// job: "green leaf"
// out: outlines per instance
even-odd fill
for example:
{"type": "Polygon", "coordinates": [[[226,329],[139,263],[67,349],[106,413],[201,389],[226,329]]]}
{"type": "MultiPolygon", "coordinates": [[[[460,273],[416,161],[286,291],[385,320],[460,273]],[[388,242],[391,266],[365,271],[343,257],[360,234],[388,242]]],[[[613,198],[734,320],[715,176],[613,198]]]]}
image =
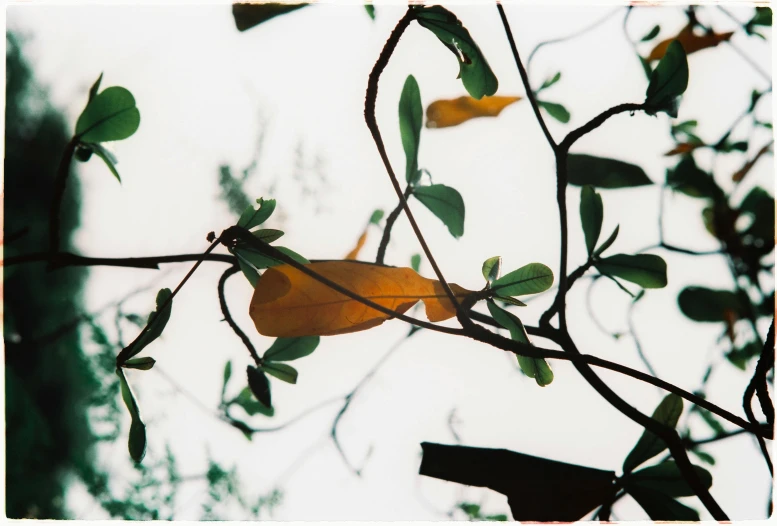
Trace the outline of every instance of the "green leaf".
{"type": "Polygon", "coordinates": [[[150,370],[154,366],[155,362],[154,358],[148,357],[142,357],[140,358],[136,358],[130,359],[126,361],[122,364],[122,367],[130,369],[146,370],[150,370]]]}
{"type": "Polygon", "coordinates": [[[126,354],[126,356],[122,356],[123,360],[119,365],[141,352],[147,346],[160,336],[169,320],[173,303],[171,298],[172,294],[170,289],[164,288],[159,291],[156,297],[156,310],[150,314],[146,325],[149,328],[143,332],[126,348],[119,354],[126,354]],[[162,308],[166,303],[166,308],[162,308]]]}
{"type": "Polygon", "coordinates": [[[561,77],[561,72],[558,72],[551,78],[546,79],[542,85],[537,91],[537,93],[538,93],[550,87],[559,81],[561,77]]]}
{"type": "Polygon", "coordinates": [[[145,455],[147,442],[146,437],[145,425],[142,420],[136,400],[121,368],[117,368],[116,373],[119,378],[122,398],[131,416],[131,423],[128,442],[128,447],[131,458],[137,463],[141,463],[145,455]]]}
{"type": "Polygon", "coordinates": [[[490,283],[499,278],[501,272],[502,260],[501,256],[495,256],[484,261],[482,268],[482,273],[487,282],[490,283]]]}
{"type": "Polygon", "coordinates": [[[582,226],[584,233],[587,250],[589,255],[592,255],[599,237],[603,220],[603,204],[601,196],[595,190],[593,186],[589,185],[585,185],[581,190],[580,213],[582,226]]]}
{"type": "Polygon", "coordinates": [[[584,154],[569,154],[567,168],[569,184],[579,186],[590,185],[601,188],[614,189],[618,188],[635,187],[653,184],[641,167],[618,160],[593,156],[584,154]]]}
{"type": "Polygon", "coordinates": [[[399,118],[400,130],[403,147],[406,157],[406,179],[409,184],[415,184],[421,176],[418,168],[418,157],[421,131],[423,123],[423,109],[420,94],[420,90],[416,80],[413,76],[409,75],[404,84],[399,103],[399,118]]]}
{"type": "MultiPolygon", "coordinates": [[[[269,268],[277,265],[284,264],[282,260],[263,254],[250,247],[242,247],[239,242],[238,247],[234,252],[237,257],[252,265],[257,269],[269,268]]],[[[310,264],[309,260],[289,249],[282,246],[276,246],[275,248],[301,264],[310,264]]]]}
{"type": "Polygon", "coordinates": [[[412,194],[445,224],[451,234],[454,238],[458,238],[462,236],[464,231],[464,225],[465,209],[463,200],[459,192],[452,188],[441,184],[436,184],[428,186],[418,186],[414,188],[412,194]]]}
{"type": "Polygon", "coordinates": [[[637,284],[645,288],[663,288],[667,285],[666,263],[660,256],[648,254],[627,255],[622,253],[598,260],[595,264],[596,268],[603,274],[618,277],[637,284]]]}
{"type": "Polygon", "coordinates": [[[684,155],[673,169],[667,169],[666,176],[666,182],[668,186],[691,197],[707,198],[714,199],[721,197],[723,193],[719,186],[715,183],[714,178],[709,174],[698,168],[692,155],[684,155]]]}
{"type": "Polygon", "coordinates": [[[617,237],[619,232],[619,226],[618,224],[612,233],[605,242],[600,245],[593,254],[594,257],[598,257],[607,249],[613,244],[617,237]]]}
{"type": "Polygon", "coordinates": [[[421,255],[419,254],[415,254],[411,256],[411,268],[417,272],[419,271],[420,267],[421,259],[421,255]]]}
{"type": "Polygon", "coordinates": [[[222,397],[222,399],[226,390],[227,384],[231,376],[232,372],[232,363],[230,359],[225,365],[223,373],[222,397]]]}
{"type": "Polygon", "coordinates": [[[88,102],[91,102],[97,94],[103,77],[103,72],[101,72],[101,73],[97,79],[93,84],[90,89],[88,95],[88,102]]]}
{"type": "Polygon", "coordinates": [[[641,65],[644,73],[645,73],[647,79],[650,80],[653,71],[650,62],[641,56],[638,56],[641,65]]]}
{"type": "MultiPolygon", "coordinates": [[[[756,7],[754,16],[747,24],[748,27],[755,25],[766,26],[772,26],[772,11],[770,7],[756,7]]],[[[749,34],[753,31],[748,31],[749,34]]]]}
{"type": "Polygon", "coordinates": [[[537,104],[543,109],[552,117],[562,123],[568,123],[571,117],[571,116],[567,109],[561,104],[537,100],[537,104]]]}
{"type": "Polygon", "coordinates": [[[260,207],[256,209],[252,206],[247,207],[239,219],[237,225],[248,230],[249,230],[263,223],[271,216],[275,209],[277,200],[260,198],[256,200],[260,207]]]}
{"type": "Polygon", "coordinates": [[[665,54],[655,69],[652,73],[646,94],[645,106],[645,112],[650,115],[655,115],[658,111],[663,111],[673,117],[677,117],[677,100],[685,91],[688,84],[689,74],[686,53],[679,41],[675,40],[670,43],[665,54]]]}
{"type": "Polygon", "coordinates": [[[373,21],[374,19],[375,21],[375,10],[374,5],[370,4],[365,4],[364,7],[367,13],[373,21]]]}
{"type": "Polygon", "coordinates": [[[311,5],[307,3],[297,4],[269,3],[256,4],[241,3],[236,3],[232,5],[232,12],[237,29],[242,32],[277,16],[311,5]]]}
{"type": "Polygon", "coordinates": [[[266,406],[256,400],[249,387],[245,387],[241,392],[236,399],[230,402],[238,405],[241,407],[251,416],[258,414],[262,414],[269,417],[274,416],[274,408],[266,406]]]}
{"type": "Polygon", "coordinates": [[[373,224],[378,225],[381,220],[384,216],[384,211],[380,209],[376,209],[372,214],[370,218],[369,223],[373,224]]]}
{"type": "Polygon", "coordinates": [[[641,42],[645,42],[649,41],[653,39],[659,34],[660,30],[660,25],[655,25],[647,34],[640,39],[641,42]]]}
{"type": "Polygon", "coordinates": [[[298,372],[292,367],[286,364],[271,362],[265,362],[261,367],[263,371],[264,371],[287,383],[296,384],[298,375],[298,372]]]}
{"type": "MultiPolygon", "coordinates": [[[[492,301],[488,301],[487,304],[489,311],[496,322],[509,331],[513,340],[519,342],[531,345],[524,327],[520,319],[508,311],[501,309],[492,301]]],[[[529,378],[534,378],[537,384],[541,387],[548,385],[553,381],[554,376],[552,371],[546,360],[539,358],[534,358],[517,355],[518,362],[521,369],[529,378]]]]}
{"type": "Polygon", "coordinates": [[[496,291],[498,290],[500,295],[515,296],[530,294],[534,294],[545,291],[552,286],[554,277],[552,271],[545,265],[538,263],[530,263],[503,276],[492,283],[492,289],[496,291]]]}
{"type": "Polygon", "coordinates": [[[699,514],[694,510],[682,504],[676,500],[660,492],[644,488],[631,488],[629,493],[638,503],[642,507],[652,520],[657,521],[669,521],[698,522],[700,519],[699,514]]]}
{"type": "Polygon", "coordinates": [[[114,86],[106,89],[94,97],[88,104],[77,120],[75,135],[81,142],[95,143],[125,139],[133,135],[140,125],[140,114],[135,104],[135,100],[131,93],[125,88],[114,86]]]}
{"type": "Polygon", "coordinates": [[[247,368],[247,375],[249,388],[254,396],[260,403],[269,408],[272,407],[271,394],[269,381],[264,373],[255,367],[249,365],[247,368]]]}
{"type": "MultiPolygon", "coordinates": [[[[645,429],[637,443],[628,455],[624,462],[623,467],[624,473],[628,473],[641,464],[657,455],[667,448],[665,442],[651,432],[645,429]]],[[[671,428],[675,428],[683,409],[683,402],[682,398],[674,394],[669,394],[660,403],[652,415],[652,419],[662,424],[671,428]]]]}
{"type": "Polygon", "coordinates": [[[596,469],[523,454],[503,449],[493,449],[446,445],[425,442],[421,444],[423,452],[420,474],[426,476],[470,486],[486,487],[507,496],[513,517],[516,521],[561,522],[570,522],[579,520],[595,508],[615,496],[614,472],[596,469]]]}
{"type": "Polygon", "coordinates": [[[696,449],[692,449],[694,450],[691,450],[695,455],[699,457],[699,459],[706,463],[710,465],[715,465],[715,461],[714,457],[707,453],[696,449]]]}
{"type": "Polygon", "coordinates": [[[316,349],[320,342],[320,336],[307,336],[309,337],[285,338],[277,338],[264,354],[263,359],[274,361],[292,361],[310,355],[316,349]]]}
{"type": "Polygon", "coordinates": [[[423,6],[414,6],[418,23],[435,34],[438,38],[456,57],[459,63],[460,69],[459,75],[467,92],[475,99],[480,99],[484,96],[490,96],[496,93],[498,86],[498,81],[481,51],[456,16],[445,8],[436,5],[427,7],[423,6]]]}
{"type": "MultiPolygon", "coordinates": [[[[684,478],[679,468],[673,460],[668,460],[657,465],[648,467],[633,473],[626,478],[625,485],[627,493],[633,485],[658,491],[672,497],[687,496],[694,496],[695,492],[684,478]]],[[[705,488],[709,489],[712,485],[712,475],[704,468],[694,465],[693,468],[705,488]]]]}
{"type": "Polygon", "coordinates": [[[743,241],[749,245],[755,244],[755,248],[763,248],[762,253],[768,253],[774,245],[775,227],[775,200],[768,192],[759,186],[756,186],[749,192],[743,200],[739,208],[740,212],[751,215],[753,220],[752,224],[745,229],[742,233],[743,241]],[[747,236],[754,238],[748,243],[747,236]],[[760,239],[760,246],[755,242],[760,239]]]}
{"type": "Polygon", "coordinates": [[[284,232],[279,230],[273,229],[260,229],[253,232],[252,233],[253,236],[262,241],[269,244],[283,236],[284,232]]]}
{"type": "Polygon", "coordinates": [[[236,256],[238,257],[238,264],[240,269],[253,288],[255,288],[258,281],[260,277],[259,274],[251,264],[241,257],[239,252],[236,252],[236,256]]]}
{"type": "Polygon", "coordinates": [[[490,515],[484,516],[484,520],[487,521],[507,521],[508,519],[507,515],[503,514],[497,514],[495,515],[490,515]]]}
{"type": "Polygon", "coordinates": [[[699,322],[727,322],[726,312],[730,311],[738,317],[742,317],[745,313],[745,308],[737,294],[732,291],[711,289],[704,287],[690,286],[684,288],[678,296],[678,304],[683,314],[692,320],[699,322]]]}
{"type": "Polygon", "coordinates": [[[511,305],[524,307],[528,305],[525,303],[515,298],[507,296],[501,296],[497,295],[493,297],[495,299],[511,305]]]}
{"type": "Polygon", "coordinates": [[[97,156],[101,158],[119,183],[121,183],[121,178],[115,166],[117,162],[116,157],[101,145],[97,143],[93,143],[88,145],[93,153],[94,152],[97,156]]]}

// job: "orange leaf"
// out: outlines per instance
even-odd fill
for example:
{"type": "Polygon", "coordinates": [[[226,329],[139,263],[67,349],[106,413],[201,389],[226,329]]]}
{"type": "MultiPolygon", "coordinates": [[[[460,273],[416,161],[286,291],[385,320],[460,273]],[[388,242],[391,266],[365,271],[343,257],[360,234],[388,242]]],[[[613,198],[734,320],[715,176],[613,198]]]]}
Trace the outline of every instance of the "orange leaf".
{"type": "Polygon", "coordinates": [[[689,54],[708,48],[714,47],[724,41],[728,41],[734,32],[718,33],[714,33],[699,35],[693,32],[692,28],[689,24],[681,30],[677,36],[663,41],[655,46],[647,58],[648,61],[660,60],[664,55],[670,43],[676,39],[681,43],[686,53],[689,54]]]}
{"type": "Polygon", "coordinates": [[[701,143],[681,143],[676,145],[674,149],[671,150],[664,154],[665,156],[669,156],[689,153],[696,149],[705,145],[701,143]]]}
{"type": "Polygon", "coordinates": [[[521,97],[510,97],[500,96],[484,97],[479,100],[467,96],[463,96],[456,99],[434,101],[427,107],[426,114],[427,119],[426,128],[439,128],[455,126],[473,118],[482,117],[497,117],[505,107],[521,99],[521,97]]]}
{"type": "Polygon", "coordinates": [[[732,175],[732,181],[739,182],[745,177],[760,158],[761,156],[769,151],[771,147],[771,143],[761,148],[758,152],[753,159],[745,163],[742,168],[732,175]]]}
{"type": "MultiPolygon", "coordinates": [[[[287,337],[340,334],[365,330],[381,324],[391,317],[332,289],[290,265],[280,265],[268,269],[258,281],[250,306],[249,313],[259,333],[266,336],[287,337]]],[[[420,300],[425,303],[427,319],[433,322],[443,321],[455,316],[455,309],[445,293],[439,281],[424,278],[409,268],[399,268],[352,261],[325,261],[304,265],[309,269],[353,292],[380,305],[403,314],[420,300]]],[[[450,285],[457,297],[463,298],[472,292],[454,284],[450,285]]]]}
{"type": "Polygon", "coordinates": [[[367,238],[368,228],[365,228],[364,232],[360,236],[355,247],[345,256],[344,260],[356,260],[360,251],[363,247],[365,243],[367,238]]]}

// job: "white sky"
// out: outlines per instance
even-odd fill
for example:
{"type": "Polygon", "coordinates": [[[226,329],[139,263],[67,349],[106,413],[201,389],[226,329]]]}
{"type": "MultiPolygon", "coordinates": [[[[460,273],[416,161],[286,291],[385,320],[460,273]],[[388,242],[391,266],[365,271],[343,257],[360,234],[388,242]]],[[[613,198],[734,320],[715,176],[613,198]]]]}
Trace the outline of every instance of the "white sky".
{"type": "MultiPolygon", "coordinates": [[[[74,124],[93,80],[104,71],[103,87],[119,85],[132,90],[141,113],[141,127],[134,137],[111,146],[120,160],[121,186],[97,160],[78,167],[84,190],[83,223],[76,244],[85,255],[120,257],[198,252],[206,249],[205,235],[237,222],[218,198],[218,165],[227,161],[237,172],[252,160],[260,127],[266,134],[258,171],[246,188],[250,196],[277,197],[284,244],[309,258],[340,258],[351,249],[374,208],[390,211],[397,201],[363,119],[363,103],[368,73],[404,7],[379,5],[374,23],[359,5],[316,5],[238,34],[228,5],[166,6],[50,5],[10,6],[7,26],[29,36],[25,50],[55,103],[74,124]],[[321,156],[328,185],[317,184],[310,169],[305,174],[318,193],[306,198],[293,178],[296,145],[302,144],[308,164],[321,156]]],[[[417,476],[421,441],[454,443],[446,421],[454,407],[464,445],[501,448],[617,471],[643,430],[611,407],[566,363],[552,362],[556,381],[542,389],[518,372],[505,353],[462,339],[422,331],[404,344],[354,400],[339,429],[344,450],[357,466],[372,447],[362,479],[350,474],[326,436],[339,404],[331,405],[283,432],[256,436],[252,442],[202,412],[154,372],[129,374],[148,425],[150,459],[171,444],[184,474],[204,473],[206,448],[221,464],[238,464],[245,495],[265,494],[280,480],[286,497],[272,518],[279,520],[436,520],[458,500],[483,501],[485,513],[510,513],[504,496],[417,476]],[[305,450],[323,438],[323,443],[291,472],[286,471],[305,450]]],[[[558,228],[553,157],[525,99],[493,119],[480,119],[446,130],[423,130],[419,162],[440,182],[460,190],[466,205],[465,236],[456,242],[438,220],[416,202],[413,208],[447,279],[470,289],[481,287],[480,265],[488,257],[502,254],[506,271],[537,260],[558,271],[558,228]]],[[[644,101],[646,80],[622,32],[623,11],[583,38],[541,49],[529,70],[535,86],[560,69],[563,77],[543,98],[564,104],[573,116],[569,125],[546,121],[557,139],[613,104],[644,101]]],[[[232,394],[238,392],[250,357],[220,317],[215,286],[224,264],[205,264],[178,296],[164,337],[148,349],[160,368],[205,405],[216,410],[225,361],[233,360],[232,394]]],[[[724,288],[732,285],[724,259],[659,253],[668,262],[669,286],[648,293],[636,309],[635,322],[645,350],[661,378],[692,391],[697,388],[709,358],[722,355],[717,326],[693,323],[680,315],[676,294],[689,283],[724,288]]],[[[295,387],[272,379],[276,417],[249,420],[255,426],[273,426],[326,399],[345,394],[408,329],[401,322],[390,322],[368,332],[324,338],[316,353],[292,364],[301,374],[295,387]]],[[[424,104],[465,94],[454,59],[430,32],[413,23],[404,35],[381,80],[376,113],[393,166],[401,175],[404,164],[396,106],[406,75],[416,76],[424,104]]],[[[678,119],[699,119],[699,136],[712,142],[748,106],[750,91],[768,85],[726,45],[690,56],[690,82],[678,119]]],[[[733,519],[764,518],[769,486],[768,474],[753,439],[743,435],[705,448],[717,458],[712,494],[733,519]]],[[[577,143],[572,151],[616,158],[641,165],[654,182],[677,160],[661,155],[671,148],[668,117],[623,114],[577,143]]],[[[604,237],[619,223],[620,236],[610,253],[630,253],[657,241],[657,187],[602,192],[605,208],[604,237]]],[[[614,9],[515,5],[505,7],[523,60],[537,42],[571,33],[614,9]]],[[[499,80],[499,95],[524,95],[496,9],[490,5],[452,8],[481,48],[499,80]]],[[[568,295],[569,328],[582,351],[644,370],[629,337],[614,341],[593,328],[585,309],[585,282],[568,295]]],[[[666,222],[668,242],[700,250],[718,248],[701,223],[702,202],[679,195],[667,198],[666,222]]],[[[154,271],[93,268],[86,301],[93,310],[154,279],[154,271]]],[[[707,398],[741,415],[741,395],[751,376],[726,363],[715,370],[707,398]]],[[[660,40],[676,33],[685,23],[678,8],[636,9],[629,21],[629,33],[636,40],[661,21],[660,40]]],[[[611,330],[625,330],[628,298],[611,284],[599,284],[593,297],[597,314],[611,330]]],[[[257,335],[248,316],[251,286],[239,275],[228,282],[228,300],[235,318],[262,352],[273,340],[257,335]]],[[[663,396],[654,387],[611,373],[600,374],[629,403],[649,414],[663,396]]],[[[395,227],[386,263],[405,266],[420,249],[404,217],[395,227]]],[[[578,220],[579,190],[569,189],[570,270],[584,261],[584,243],[578,220]]],[[[205,485],[187,484],[181,494],[178,519],[198,519],[205,485]]],[[[119,480],[131,473],[124,433],[117,444],[100,452],[119,480]]],[[[747,39],[740,30],[732,40],[771,72],[770,44],[747,39]]],[[[70,499],[79,518],[106,517],[77,487],[70,499]]],[[[758,164],[742,186],[761,184],[774,191],[770,156],[758,164]]],[[[719,158],[715,174],[723,185],[746,158],[735,153],[719,158]]],[[[735,29],[731,21],[713,9],[701,9],[700,17],[721,32],[735,29]]],[[[618,518],[641,519],[647,517],[633,501],[624,498],[614,510],[618,518]]],[[[549,295],[517,313],[533,326],[550,300],[549,295]]],[[[126,310],[146,315],[153,307],[153,290],[127,304],[126,310]]],[[[182,263],[152,288],[174,287],[190,266],[182,263]]],[[[380,233],[373,229],[361,259],[373,260],[380,233]]],[[[750,155],[768,141],[768,133],[755,133],[750,155]]],[[[763,121],[771,117],[771,99],[766,99],[757,111],[763,121]]],[[[697,437],[709,436],[706,426],[694,420],[697,437]]],[[[752,9],[730,8],[744,22],[752,9]]],[[[682,499],[708,517],[697,499],[682,499]]],[[[424,261],[421,273],[432,278],[431,267],[424,261]]]]}

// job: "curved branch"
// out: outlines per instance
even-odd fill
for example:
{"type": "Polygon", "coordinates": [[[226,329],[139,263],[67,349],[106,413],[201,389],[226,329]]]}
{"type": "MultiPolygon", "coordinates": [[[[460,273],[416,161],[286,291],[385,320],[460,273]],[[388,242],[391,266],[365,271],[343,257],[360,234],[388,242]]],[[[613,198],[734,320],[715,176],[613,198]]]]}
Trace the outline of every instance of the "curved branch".
{"type": "Polygon", "coordinates": [[[232,317],[227,306],[225,295],[225,285],[228,278],[241,271],[237,265],[233,265],[226,270],[222,275],[219,280],[217,289],[221,310],[225,320],[233,331],[239,337],[258,367],[262,364],[262,359],[259,357],[255,348],[245,333],[241,330],[232,317]]]}
{"type": "MultiPolygon", "coordinates": [[[[403,205],[401,200],[396,207],[387,217],[383,233],[379,246],[376,258],[376,264],[383,264],[392,229],[394,224],[403,210],[403,205]]],[[[412,187],[408,184],[403,195],[407,199],[412,192],[412,187]]]]}
{"type": "Polygon", "coordinates": [[[644,103],[624,103],[610,108],[604,111],[592,119],[584,125],[570,132],[559,145],[559,149],[565,152],[579,139],[586,134],[601,126],[606,120],[615,115],[626,112],[634,112],[644,109],[644,103]]]}

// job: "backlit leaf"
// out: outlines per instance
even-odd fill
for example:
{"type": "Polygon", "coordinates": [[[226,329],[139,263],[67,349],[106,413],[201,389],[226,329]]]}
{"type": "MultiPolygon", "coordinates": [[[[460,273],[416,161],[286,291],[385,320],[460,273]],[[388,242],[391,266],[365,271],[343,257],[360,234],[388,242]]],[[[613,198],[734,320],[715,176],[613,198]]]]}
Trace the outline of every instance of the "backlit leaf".
{"type": "Polygon", "coordinates": [[[117,368],[116,373],[119,378],[122,398],[131,416],[131,423],[128,441],[128,447],[131,458],[137,463],[141,462],[145,455],[147,442],[145,425],[142,420],[136,400],[121,368],[117,368]]]}
{"type": "Polygon", "coordinates": [[[468,96],[464,96],[454,99],[443,99],[432,102],[426,109],[426,128],[441,128],[455,126],[474,118],[483,117],[496,117],[508,106],[520,100],[521,97],[496,96],[484,97],[479,100],[468,96]]]}
{"type": "Polygon", "coordinates": [[[370,4],[365,4],[364,6],[365,10],[372,20],[375,20],[375,10],[374,5],[370,4]]]}
{"type": "Polygon", "coordinates": [[[463,200],[460,193],[456,190],[445,185],[439,184],[425,186],[418,186],[414,188],[412,194],[436,216],[444,223],[453,237],[458,238],[462,236],[464,232],[464,225],[465,209],[463,200]]]}
{"type": "Polygon", "coordinates": [[[249,365],[247,368],[247,376],[249,388],[254,396],[260,403],[269,408],[272,407],[271,394],[269,381],[264,373],[255,367],[249,365]]]}
{"type": "Polygon", "coordinates": [[[260,229],[252,232],[253,236],[262,241],[266,243],[271,243],[275,241],[284,235],[284,232],[279,230],[273,229],[260,229]]]}
{"type": "Polygon", "coordinates": [[[540,263],[531,263],[509,273],[494,281],[491,288],[504,296],[516,296],[530,294],[534,294],[545,291],[552,286],[554,277],[552,271],[546,266],[540,263]]]}
{"type": "Polygon", "coordinates": [[[160,336],[170,318],[172,306],[171,293],[170,289],[164,288],[159,291],[156,297],[156,310],[149,315],[147,323],[148,330],[142,333],[127,347],[120,354],[120,364],[138,354],[147,346],[160,336]],[[166,307],[162,308],[166,303],[166,307]]]}
{"type": "Polygon", "coordinates": [[[567,109],[561,104],[544,101],[537,100],[537,104],[543,109],[551,116],[557,120],[562,123],[568,123],[571,117],[571,116],[567,109]]]}
{"type": "Polygon", "coordinates": [[[236,3],[232,5],[232,12],[236,26],[239,31],[244,31],[275,17],[304,7],[311,4],[306,3],[296,4],[274,3],[236,3]]]}
{"type": "MultiPolygon", "coordinates": [[[[332,289],[290,265],[280,265],[267,270],[259,280],[252,298],[249,313],[259,333],[267,336],[290,337],[339,334],[365,330],[381,324],[391,317],[332,289]]],[[[422,277],[409,268],[397,268],[352,261],[325,261],[305,265],[312,271],[369,300],[400,313],[404,313],[420,300],[424,302],[428,319],[433,322],[443,321],[455,316],[455,310],[439,282],[422,277]]],[[[451,283],[454,293],[462,299],[471,292],[451,283]]]]}
{"type": "Polygon", "coordinates": [[[690,286],[684,288],[678,296],[678,304],[684,315],[697,322],[725,322],[727,318],[727,312],[734,312],[740,317],[746,316],[745,306],[735,292],[727,290],[717,290],[704,287],[690,286]]]}
{"type": "Polygon", "coordinates": [[[603,220],[603,205],[601,196],[595,190],[593,186],[587,185],[582,188],[580,206],[580,214],[582,226],[584,233],[587,250],[589,255],[593,254],[597,242],[600,234],[603,220]]]}
{"type": "Polygon", "coordinates": [[[420,176],[418,168],[418,157],[421,131],[423,122],[423,109],[420,94],[420,90],[416,80],[413,76],[409,75],[404,84],[399,103],[399,120],[400,130],[403,147],[406,157],[406,181],[412,184],[416,183],[420,176]]]}
{"type": "Polygon", "coordinates": [[[421,444],[423,452],[420,474],[426,476],[471,486],[486,487],[507,496],[513,517],[516,521],[569,522],[580,520],[589,512],[615,495],[614,472],[560,462],[501,449],[493,449],[446,445],[425,442],[421,444]]]}
{"type": "Polygon", "coordinates": [[[655,25],[647,34],[640,39],[641,42],[645,42],[653,39],[658,35],[660,31],[660,27],[659,25],[655,25]]]}
{"type": "Polygon", "coordinates": [[[101,72],[101,73],[97,79],[90,88],[88,95],[88,101],[91,102],[97,94],[103,77],[103,72],[101,72]]]}
{"type": "Polygon", "coordinates": [[[497,91],[498,81],[482,53],[466,29],[454,14],[439,5],[431,6],[418,6],[413,7],[416,12],[416,19],[420,25],[434,33],[438,38],[457,58],[460,68],[459,75],[467,92],[476,99],[480,99],[484,96],[491,96],[497,91]]]}
{"type": "Polygon", "coordinates": [[[247,207],[239,219],[237,225],[248,230],[249,230],[265,222],[271,216],[275,209],[276,205],[276,199],[257,199],[258,209],[251,206],[247,207]]]}
{"type": "Polygon", "coordinates": [[[270,348],[263,354],[263,359],[277,362],[282,361],[290,361],[310,355],[317,347],[320,341],[320,337],[316,336],[307,336],[309,337],[289,338],[277,338],[270,348]]]}
{"type": "Polygon", "coordinates": [[[495,256],[484,261],[482,268],[482,273],[487,282],[490,283],[499,278],[501,272],[502,260],[501,256],[495,256]]]}
{"type": "Polygon", "coordinates": [[[688,85],[689,73],[686,54],[680,42],[675,40],[669,43],[665,53],[656,68],[652,72],[646,93],[645,111],[649,116],[663,110],[669,115],[676,118],[679,102],[679,98],[685,91],[688,85]]]}
{"type": "Polygon", "coordinates": [[[384,215],[384,211],[380,209],[376,209],[372,214],[369,220],[369,223],[372,224],[378,225],[384,215]]]}
{"type": "Polygon", "coordinates": [[[627,255],[622,253],[602,259],[595,263],[596,268],[603,274],[621,278],[639,285],[645,288],[663,288],[667,285],[666,262],[659,256],[648,254],[627,255]]]}
{"type": "Polygon", "coordinates": [[[554,76],[545,80],[541,86],[537,91],[537,93],[550,87],[559,81],[561,77],[561,72],[557,72],[554,76]]]}
{"type": "Polygon", "coordinates": [[[578,186],[591,185],[600,188],[614,189],[618,188],[635,187],[653,184],[642,168],[633,164],[618,160],[593,156],[584,154],[569,154],[567,167],[569,184],[578,186]]]}
{"type": "Polygon", "coordinates": [[[287,383],[296,384],[298,376],[298,372],[292,367],[286,364],[271,362],[265,362],[261,367],[262,370],[271,375],[287,383]]]}
{"type": "Polygon", "coordinates": [[[711,174],[706,173],[697,166],[692,155],[687,155],[682,157],[679,163],[674,168],[666,170],[666,183],[673,189],[692,197],[709,198],[713,199],[722,196],[722,191],[715,182],[711,174]]]}
{"type": "Polygon", "coordinates": [[[132,369],[145,370],[149,370],[154,367],[155,361],[152,357],[142,357],[140,358],[136,358],[130,359],[126,361],[122,364],[122,367],[132,369]]]}
{"type": "Polygon", "coordinates": [[[613,244],[617,237],[619,232],[619,226],[618,224],[612,233],[605,242],[604,242],[597,248],[593,254],[594,257],[598,257],[607,249],[613,244]]]}
{"type": "Polygon", "coordinates": [[[274,408],[268,407],[257,401],[249,387],[245,387],[240,393],[237,398],[232,401],[232,403],[236,404],[243,408],[248,415],[252,416],[257,414],[261,414],[270,417],[274,416],[274,408]]]}
{"type": "MultiPolygon", "coordinates": [[[[624,474],[630,472],[636,467],[662,452],[667,446],[664,441],[651,432],[645,429],[643,433],[635,446],[630,452],[624,462],[623,467],[624,474]]],[[[660,403],[652,415],[653,420],[671,428],[675,428],[683,409],[683,402],[682,398],[674,394],[669,394],[660,403]]]]}
{"type": "Polygon", "coordinates": [[[115,86],[107,88],[90,100],[86,107],[79,117],[76,126],[75,135],[80,141],[88,143],[95,143],[120,140],[128,138],[136,132],[140,123],[140,114],[135,104],[135,99],[129,91],[122,87],[115,86]]]}
{"type": "Polygon", "coordinates": [[[421,260],[421,255],[419,254],[415,254],[411,256],[411,267],[414,271],[419,272],[421,260]]]}
{"type": "Polygon", "coordinates": [[[676,39],[683,47],[687,55],[698,51],[716,46],[722,42],[727,41],[732,37],[734,32],[697,34],[693,32],[691,25],[687,25],[676,36],[661,42],[655,46],[647,58],[650,61],[660,60],[664,57],[671,43],[676,39]]]}

